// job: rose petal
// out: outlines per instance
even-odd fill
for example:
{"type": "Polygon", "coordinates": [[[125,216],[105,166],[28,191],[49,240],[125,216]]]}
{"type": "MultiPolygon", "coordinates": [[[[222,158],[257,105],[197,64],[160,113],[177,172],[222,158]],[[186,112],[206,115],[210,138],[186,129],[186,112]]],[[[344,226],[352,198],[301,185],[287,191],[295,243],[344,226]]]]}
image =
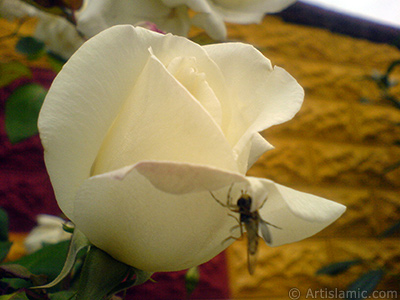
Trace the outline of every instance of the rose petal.
{"type": "Polygon", "coordinates": [[[166,65],[177,56],[187,56],[196,57],[199,66],[199,71],[207,74],[206,79],[219,99],[225,97],[225,84],[219,69],[209,58],[206,52],[199,46],[183,38],[170,35],[162,35],[140,28],[125,25],[114,27],[104,31],[84,44],[70,59],[56,78],[51,87],[42,108],[39,118],[39,128],[41,139],[45,149],[45,160],[60,207],[67,216],[72,215],[74,198],[78,188],[83,181],[90,176],[91,168],[99,149],[110,126],[120,111],[122,105],[131,93],[136,81],[143,69],[150,56],[148,49],[151,45],[154,54],[166,65]]]}
{"type": "Polygon", "coordinates": [[[135,168],[139,173],[147,178],[154,186],[156,188],[165,192],[175,194],[181,194],[206,190],[211,191],[217,190],[235,183],[241,182],[248,183],[245,177],[237,173],[228,172],[223,170],[208,166],[174,162],[158,161],[145,161],[137,164],[135,168]]]}
{"type": "Polygon", "coordinates": [[[229,48],[224,44],[208,45],[204,47],[210,56],[218,65],[223,73],[229,87],[232,113],[231,117],[224,124],[223,130],[231,144],[235,144],[235,152],[239,155],[250,140],[254,132],[260,131],[272,126],[288,121],[296,114],[301,107],[304,95],[304,91],[294,78],[283,69],[278,67],[272,68],[270,61],[252,46],[238,43],[231,43],[229,48]],[[234,65],[232,63],[232,57],[236,57],[234,65]]]}
{"type": "MultiPolygon", "coordinates": [[[[163,192],[157,189],[133,166],[125,168],[90,178],[83,183],[77,195],[73,219],[76,225],[89,239],[93,244],[107,252],[116,259],[134,267],[147,271],[171,271],[180,270],[206,262],[232,243],[233,239],[225,241],[236,221],[227,215],[227,211],[212,198],[207,188],[200,191],[202,186],[196,188],[197,192],[177,195],[163,192]]],[[[161,172],[161,178],[157,181],[168,180],[161,172]]],[[[143,163],[142,172],[147,171],[143,163]]],[[[180,186],[178,181],[174,186],[180,186]]],[[[218,176],[214,178],[219,181],[218,176]]]]}
{"type": "Polygon", "coordinates": [[[182,85],[170,74],[155,56],[151,56],[148,61],[134,87],[131,95],[121,108],[121,111],[108,131],[92,169],[92,176],[121,168],[128,165],[132,165],[142,160],[162,160],[207,165],[226,170],[237,171],[237,166],[232,154],[232,150],[216,123],[204,109],[182,85]]]}
{"type": "MultiPolygon", "coordinates": [[[[262,190],[268,190],[268,199],[259,210],[261,216],[264,221],[268,222],[277,227],[269,226],[269,229],[272,236],[272,241],[271,246],[277,246],[298,241],[314,235],[329,225],[341,216],[344,212],[346,208],[342,205],[317,196],[297,191],[265,179],[247,177],[253,186],[257,186],[262,190]]],[[[259,198],[256,202],[261,206],[263,199],[259,198]]]]}
{"type": "Polygon", "coordinates": [[[45,149],[45,160],[59,204],[64,213],[68,215],[72,212],[73,199],[78,188],[82,181],[89,177],[91,165],[92,165],[105,134],[118,112],[121,105],[130,93],[133,84],[140,73],[149,56],[148,52],[142,50],[142,41],[147,38],[135,39],[138,32],[127,26],[112,29],[105,31],[84,44],[67,63],[54,81],[43,104],[38,123],[42,143],[45,149]]]}
{"type": "Polygon", "coordinates": [[[177,56],[188,56],[195,57],[200,66],[198,71],[206,74],[206,80],[210,82],[211,87],[219,99],[226,97],[225,84],[219,68],[210,60],[207,54],[200,46],[185,39],[170,35],[161,35],[145,29],[126,25],[114,27],[104,31],[84,44],[70,59],[54,81],[45,100],[39,118],[39,132],[45,151],[46,166],[51,178],[58,202],[63,211],[67,216],[72,213],[75,194],[80,184],[90,176],[91,168],[100,147],[109,128],[121,109],[122,105],[131,93],[137,79],[151,55],[148,50],[150,46],[159,59],[166,65],[177,56]]]}
{"type": "Polygon", "coordinates": [[[274,149],[272,145],[265,140],[263,136],[256,132],[252,136],[250,142],[245,145],[237,158],[237,162],[240,173],[245,174],[252,165],[257,161],[259,157],[267,151],[274,149]]]}
{"type": "Polygon", "coordinates": [[[205,79],[205,74],[198,72],[197,65],[195,57],[177,57],[170,62],[167,69],[172,75],[175,79],[179,81],[210,114],[216,123],[221,127],[222,118],[222,114],[221,105],[218,99],[208,83],[205,79]]]}

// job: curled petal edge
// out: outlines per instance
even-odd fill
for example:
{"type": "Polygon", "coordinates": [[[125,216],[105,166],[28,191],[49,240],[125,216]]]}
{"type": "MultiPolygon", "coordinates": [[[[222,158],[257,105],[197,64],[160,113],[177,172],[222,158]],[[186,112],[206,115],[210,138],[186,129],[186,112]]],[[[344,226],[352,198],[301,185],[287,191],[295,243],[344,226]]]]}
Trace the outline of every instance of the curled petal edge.
{"type": "MultiPolygon", "coordinates": [[[[116,170],[109,173],[111,177],[117,180],[123,180],[132,170],[136,169],[142,175],[149,180],[154,187],[162,191],[173,194],[182,194],[196,192],[206,190],[210,191],[217,190],[235,183],[243,182],[248,183],[247,178],[240,174],[215,168],[210,166],[192,164],[166,161],[141,161],[139,163],[116,170]]],[[[98,176],[105,176],[103,174],[98,176]]]]}
{"type": "MultiPolygon", "coordinates": [[[[307,238],[319,232],[339,218],[346,210],[345,206],[335,202],[313,195],[301,192],[295,190],[278,184],[266,179],[247,177],[250,182],[252,187],[257,187],[262,190],[268,190],[268,197],[265,203],[259,209],[260,215],[262,219],[272,225],[267,225],[271,234],[271,239],[270,246],[279,246],[284,244],[291,243],[307,238]]],[[[261,205],[263,199],[257,199],[258,205],[261,205]]]]}

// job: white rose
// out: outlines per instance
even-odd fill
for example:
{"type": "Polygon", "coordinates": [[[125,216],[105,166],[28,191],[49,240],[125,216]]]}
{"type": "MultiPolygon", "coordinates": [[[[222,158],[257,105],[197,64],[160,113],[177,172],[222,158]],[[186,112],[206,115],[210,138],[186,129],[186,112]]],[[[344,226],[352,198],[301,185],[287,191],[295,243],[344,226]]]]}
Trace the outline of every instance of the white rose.
{"type": "Polygon", "coordinates": [[[43,215],[38,215],[37,220],[38,225],[32,230],[26,238],[24,242],[25,247],[28,253],[32,253],[42,248],[46,244],[54,244],[71,238],[71,234],[67,232],[63,229],[64,220],[58,217],[50,215],[42,214],[43,215]]]}
{"type": "Polygon", "coordinates": [[[45,150],[45,162],[61,209],[89,239],[95,245],[124,263],[146,271],[168,271],[185,269],[207,261],[226,248],[234,239],[226,239],[232,234],[238,236],[237,221],[228,215],[230,211],[222,206],[211,196],[210,191],[221,201],[226,201],[230,185],[232,200],[238,199],[242,189],[250,193],[256,207],[268,196],[268,200],[260,210],[262,218],[282,229],[271,227],[272,245],[279,245],[303,239],[323,229],[343,213],[344,207],[331,201],[292,190],[265,179],[244,176],[250,166],[260,155],[271,147],[258,132],[292,118],[302,104],[303,90],[286,71],[278,67],[273,68],[268,60],[252,46],[239,43],[227,43],[202,47],[182,37],[158,34],[142,28],[122,25],[104,31],[87,42],[74,54],[56,78],[45,100],[39,119],[40,134],[45,150]]]}
{"type": "Polygon", "coordinates": [[[77,15],[77,20],[78,28],[86,37],[91,37],[103,30],[114,25],[121,24],[130,24],[134,25],[144,21],[149,21],[155,23],[161,30],[179,35],[186,36],[191,25],[193,24],[202,28],[213,38],[217,40],[224,40],[226,37],[226,30],[224,22],[229,22],[242,24],[259,23],[265,14],[278,12],[284,9],[297,0],[134,0],[86,0],[84,5],[77,15]],[[196,13],[192,19],[188,16],[188,7],[196,13]]]}

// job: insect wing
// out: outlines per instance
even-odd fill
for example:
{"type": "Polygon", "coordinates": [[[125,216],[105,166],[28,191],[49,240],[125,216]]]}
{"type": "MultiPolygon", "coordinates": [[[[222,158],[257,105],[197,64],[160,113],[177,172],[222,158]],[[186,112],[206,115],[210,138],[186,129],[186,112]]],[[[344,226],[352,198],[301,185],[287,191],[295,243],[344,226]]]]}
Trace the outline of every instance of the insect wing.
{"type": "Polygon", "coordinates": [[[260,220],[260,229],[261,235],[265,242],[269,245],[272,243],[272,236],[269,227],[268,223],[262,220],[260,220]]]}
{"type": "Polygon", "coordinates": [[[254,272],[257,261],[258,239],[258,226],[259,222],[258,219],[248,219],[244,224],[246,229],[247,235],[248,245],[247,249],[248,259],[248,269],[251,276],[254,272]]]}

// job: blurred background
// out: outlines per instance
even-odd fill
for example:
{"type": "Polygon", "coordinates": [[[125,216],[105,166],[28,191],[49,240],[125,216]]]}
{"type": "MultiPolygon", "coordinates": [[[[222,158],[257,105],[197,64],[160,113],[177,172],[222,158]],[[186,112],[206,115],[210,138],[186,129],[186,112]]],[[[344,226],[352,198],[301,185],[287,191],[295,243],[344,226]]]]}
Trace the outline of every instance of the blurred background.
{"type": "MultiPolygon", "coordinates": [[[[268,178],[292,188],[322,196],[347,206],[347,211],[338,221],[317,235],[304,241],[276,248],[270,248],[260,242],[258,265],[254,275],[250,276],[247,271],[247,246],[245,240],[235,242],[228,250],[200,269],[200,282],[190,299],[288,299],[289,289],[298,288],[303,300],[310,291],[342,291],[375,282],[372,288],[383,291],[395,291],[400,298],[400,247],[398,231],[400,216],[400,24],[398,1],[364,1],[367,8],[379,3],[395,17],[380,14],[380,9],[372,9],[376,16],[352,11],[348,8],[309,0],[297,3],[279,14],[266,16],[262,24],[248,25],[228,24],[228,39],[254,44],[275,65],[283,67],[296,78],[305,90],[304,106],[293,120],[265,131],[262,135],[276,147],[264,155],[249,171],[249,175],[268,178]]],[[[29,67],[32,73],[3,85],[0,91],[0,206],[9,213],[11,237],[16,242],[12,248],[14,257],[24,254],[23,239],[36,224],[36,215],[44,213],[60,215],[43,162],[40,141],[36,135],[12,143],[5,131],[5,104],[17,87],[29,83],[39,84],[45,89],[49,87],[57,72],[57,64],[46,58],[32,59],[14,50],[21,36],[31,36],[38,21],[30,18],[21,24],[16,20],[12,22],[0,18],[0,61],[3,73],[5,63],[18,61],[29,67]]],[[[185,293],[184,272],[157,275],[158,286],[153,282],[132,292],[147,299],[181,299],[185,293]]],[[[193,29],[190,35],[197,36],[201,30],[193,29]]],[[[329,298],[322,294],[315,299],[329,298]]]]}
{"type": "MultiPolygon", "coordinates": [[[[245,241],[236,243],[227,250],[232,296],[242,299],[287,299],[290,288],[299,288],[303,300],[309,291],[348,290],[353,282],[370,283],[378,282],[377,290],[400,292],[400,246],[397,232],[400,216],[400,147],[400,112],[398,104],[400,99],[400,87],[397,83],[400,78],[400,31],[398,25],[386,26],[382,23],[364,19],[359,15],[345,15],[332,10],[326,10],[326,2],[333,9],[335,1],[322,1],[321,7],[299,2],[277,16],[267,16],[261,26],[229,26],[229,37],[249,42],[257,46],[276,65],[282,66],[292,74],[305,89],[305,99],[303,107],[293,120],[265,131],[263,136],[274,145],[275,149],[267,153],[254,165],[248,174],[269,178],[279,183],[337,201],[347,206],[347,210],[341,218],[316,236],[297,243],[276,248],[270,248],[261,243],[259,265],[253,277],[246,274],[245,241]],[[336,276],[326,274],[316,275],[317,270],[329,266],[333,268],[325,272],[336,276]],[[382,83],[389,78],[393,85],[382,83]],[[330,265],[338,262],[347,262],[340,265],[330,265]]],[[[399,1],[393,6],[385,6],[385,1],[362,1],[377,4],[397,15],[397,25],[400,20],[399,1]]],[[[364,6],[358,1],[347,1],[350,6],[364,6]]],[[[321,293],[316,299],[328,298],[321,293]]]]}

